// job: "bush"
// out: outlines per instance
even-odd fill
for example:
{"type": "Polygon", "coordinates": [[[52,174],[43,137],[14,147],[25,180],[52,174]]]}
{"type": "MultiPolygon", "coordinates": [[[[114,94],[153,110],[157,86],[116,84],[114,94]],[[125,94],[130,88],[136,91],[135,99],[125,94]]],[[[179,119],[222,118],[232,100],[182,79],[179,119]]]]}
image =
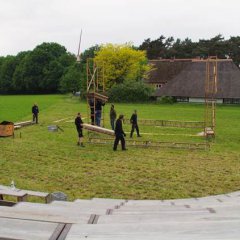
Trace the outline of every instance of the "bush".
{"type": "Polygon", "coordinates": [[[159,103],[164,104],[172,104],[176,102],[175,98],[167,96],[162,96],[159,101],[159,103]]]}
{"type": "Polygon", "coordinates": [[[112,102],[141,102],[148,101],[153,91],[153,89],[147,85],[142,82],[125,82],[127,83],[118,84],[114,85],[108,92],[109,100],[112,102]]]}

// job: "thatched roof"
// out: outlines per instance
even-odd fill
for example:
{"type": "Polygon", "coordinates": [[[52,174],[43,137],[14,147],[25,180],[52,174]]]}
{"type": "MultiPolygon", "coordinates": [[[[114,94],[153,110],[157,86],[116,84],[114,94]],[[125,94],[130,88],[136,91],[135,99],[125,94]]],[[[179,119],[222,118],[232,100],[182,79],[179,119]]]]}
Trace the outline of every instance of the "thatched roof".
{"type": "Polygon", "coordinates": [[[148,62],[152,65],[153,69],[150,73],[147,82],[150,83],[165,83],[172,79],[180,73],[181,73],[182,70],[189,65],[192,61],[187,59],[188,60],[181,61],[161,60],[151,60],[148,62]]]}
{"type": "MultiPolygon", "coordinates": [[[[204,92],[205,86],[204,87],[206,76],[206,61],[193,61],[191,62],[184,62],[182,66],[183,66],[179,73],[170,78],[164,86],[156,91],[156,96],[171,96],[182,97],[203,98],[205,94],[204,92]]],[[[227,59],[225,60],[219,60],[218,65],[218,90],[216,98],[240,98],[240,70],[231,60],[227,59]]],[[[174,63],[172,64],[173,69],[176,65],[176,62],[168,62],[168,64],[174,63]]],[[[160,76],[161,74],[159,71],[158,73],[160,76]]],[[[160,61],[158,64],[161,65],[160,61]]],[[[165,65],[165,62],[162,63],[165,65]]]]}

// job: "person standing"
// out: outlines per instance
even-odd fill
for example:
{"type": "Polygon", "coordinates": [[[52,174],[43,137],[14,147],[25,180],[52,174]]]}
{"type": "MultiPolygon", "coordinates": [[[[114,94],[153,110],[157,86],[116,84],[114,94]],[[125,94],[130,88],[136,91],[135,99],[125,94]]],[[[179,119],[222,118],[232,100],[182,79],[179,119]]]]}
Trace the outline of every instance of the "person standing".
{"type": "Polygon", "coordinates": [[[114,107],[113,103],[111,106],[110,113],[110,121],[112,129],[113,131],[114,129],[115,121],[117,116],[116,111],[114,108],[114,107]]]}
{"type": "Polygon", "coordinates": [[[38,124],[38,119],[39,109],[37,104],[35,103],[32,107],[33,121],[34,122],[37,124],[38,124]]]}
{"type": "Polygon", "coordinates": [[[81,145],[79,146],[84,147],[82,140],[83,138],[82,127],[83,129],[83,122],[81,118],[81,114],[79,113],[78,113],[76,118],[75,119],[75,123],[78,134],[78,140],[77,145],[81,145]]]}
{"type": "Polygon", "coordinates": [[[124,138],[126,135],[123,130],[122,125],[123,120],[124,116],[122,115],[120,115],[116,122],[115,131],[115,139],[113,149],[115,152],[117,149],[117,147],[120,139],[121,142],[122,150],[127,150],[125,146],[125,140],[124,138]]]}
{"type": "Polygon", "coordinates": [[[132,125],[131,133],[130,134],[130,138],[132,138],[134,130],[135,129],[136,129],[137,135],[137,137],[141,137],[141,135],[139,133],[138,123],[137,120],[138,122],[137,117],[137,112],[135,109],[134,112],[131,117],[130,121],[132,125]]]}
{"type": "Polygon", "coordinates": [[[98,99],[97,98],[95,109],[95,117],[96,125],[99,126],[101,125],[102,107],[102,106],[106,105],[105,104],[102,100],[98,99]]]}

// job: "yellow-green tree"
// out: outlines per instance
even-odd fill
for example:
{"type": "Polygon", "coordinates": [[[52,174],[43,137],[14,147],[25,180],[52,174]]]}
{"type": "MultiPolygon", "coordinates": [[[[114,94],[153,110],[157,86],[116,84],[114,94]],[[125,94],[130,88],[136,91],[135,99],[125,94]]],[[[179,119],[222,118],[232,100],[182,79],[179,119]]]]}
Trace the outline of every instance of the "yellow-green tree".
{"type": "Polygon", "coordinates": [[[119,45],[115,44],[107,44],[102,46],[98,52],[96,53],[95,60],[98,64],[104,66],[105,80],[105,84],[107,89],[111,88],[115,84],[119,84],[128,81],[139,81],[146,77],[151,68],[147,60],[145,51],[137,50],[133,48],[130,44],[119,45]]]}

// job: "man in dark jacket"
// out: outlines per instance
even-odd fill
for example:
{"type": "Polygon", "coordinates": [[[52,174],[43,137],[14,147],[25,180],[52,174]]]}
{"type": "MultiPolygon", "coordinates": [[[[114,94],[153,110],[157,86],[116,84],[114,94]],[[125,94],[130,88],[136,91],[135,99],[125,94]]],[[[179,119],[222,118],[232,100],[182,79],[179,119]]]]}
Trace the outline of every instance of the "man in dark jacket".
{"type": "Polygon", "coordinates": [[[136,130],[138,138],[139,137],[141,137],[140,133],[139,135],[139,130],[137,120],[137,112],[135,109],[134,112],[131,117],[130,121],[132,125],[131,133],[130,134],[130,138],[132,138],[134,130],[135,128],[136,130]]]}
{"type": "Polygon", "coordinates": [[[39,109],[36,103],[32,106],[33,121],[34,122],[37,124],[38,124],[38,119],[39,109]]]}
{"type": "Polygon", "coordinates": [[[120,139],[121,142],[122,150],[127,150],[125,146],[125,140],[124,138],[126,135],[123,130],[122,126],[122,122],[124,117],[123,115],[120,115],[116,122],[115,129],[115,139],[113,149],[115,152],[117,149],[117,147],[120,139]]]}
{"type": "Polygon", "coordinates": [[[84,147],[82,140],[83,139],[83,135],[82,131],[83,125],[82,127],[83,122],[81,118],[81,114],[79,113],[78,113],[76,118],[75,119],[75,123],[78,134],[78,140],[77,145],[81,145],[79,146],[84,147]]]}

